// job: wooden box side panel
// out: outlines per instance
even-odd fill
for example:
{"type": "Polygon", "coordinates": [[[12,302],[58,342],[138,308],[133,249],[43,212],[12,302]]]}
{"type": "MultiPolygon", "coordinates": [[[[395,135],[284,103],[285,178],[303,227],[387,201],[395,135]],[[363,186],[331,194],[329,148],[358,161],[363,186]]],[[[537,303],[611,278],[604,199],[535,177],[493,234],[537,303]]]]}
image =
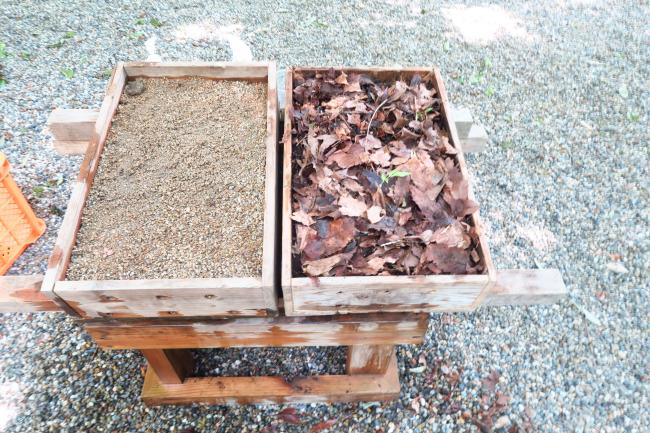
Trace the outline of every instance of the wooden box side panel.
{"type": "MultiPolygon", "coordinates": [[[[292,242],[291,197],[291,174],[292,130],[291,112],[293,104],[293,73],[325,72],[328,68],[293,68],[287,71],[285,84],[286,88],[285,129],[283,140],[283,152],[282,245],[281,253],[282,267],[282,286],[286,315],[311,314],[340,314],[382,311],[470,311],[476,309],[488,292],[495,278],[495,273],[485,236],[481,231],[480,219],[477,211],[471,217],[473,224],[479,231],[479,252],[486,266],[486,273],[482,275],[461,275],[455,276],[435,275],[426,277],[427,282],[424,286],[407,276],[385,277],[331,277],[315,279],[305,278],[293,278],[291,246],[292,242]],[[390,279],[391,283],[381,283],[390,279]],[[356,278],[367,279],[362,282],[356,278]],[[344,280],[351,278],[350,283],[344,280]]],[[[455,125],[450,117],[451,111],[446,92],[439,71],[435,68],[393,68],[361,67],[357,68],[336,68],[347,73],[365,73],[380,80],[408,79],[415,74],[432,75],[435,87],[440,96],[442,105],[441,110],[443,121],[450,134],[450,143],[460,150],[457,157],[461,172],[465,178],[470,179],[455,125]]],[[[469,197],[474,197],[470,182],[469,197]]]]}
{"type": "Polygon", "coordinates": [[[140,318],[163,317],[202,317],[265,316],[274,313],[276,306],[274,298],[270,303],[265,296],[260,278],[202,278],[198,279],[154,280],[62,281],[55,283],[54,292],[84,318],[140,318]]]}
{"type": "Polygon", "coordinates": [[[275,291],[275,252],[277,145],[277,88],[275,62],[239,64],[208,62],[184,62],[162,63],[134,62],[117,64],[107,87],[107,92],[100,110],[92,139],[88,146],[53,252],[50,258],[42,287],[43,293],[52,298],[64,301],[71,312],[86,317],[157,317],[167,315],[232,316],[257,316],[277,313],[277,299],[275,291]],[[261,278],[242,278],[204,279],[207,286],[197,283],[200,279],[181,280],[181,285],[168,285],[165,280],[157,281],[154,288],[145,285],[143,293],[138,293],[143,287],[138,280],[120,282],[122,288],[127,290],[117,293],[112,281],[64,281],[82,217],[84,205],[89,194],[107,136],[124,87],[128,80],[137,77],[159,77],[182,78],[192,76],[202,77],[208,79],[236,79],[267,83],[267,132],[265,140],[266,151],[263,256],[261,278]],[[185,290],[198,284],[201,286],[196,293],[185,290]],[[217,280],[224,282],[214,287],[208,287],[217,280]],[[106,301],[112,296],[120,301],[106,301]],[[114,291],[108,294],[104,293],[109,288],[114,291]]]}
{"type": "Polygon", "coordinates": [[[112,117],[117,109],[122,91],[126,83],[127,77],[123,63],[118,63],[114,69],[112,76],[107,87],[106,95],[102,103],[91,140],[87,148],[78,176],[72,187],[72,192],[52,253],[49,258],[48,267],[45,274],[41,290],[48,296],[56,298],[53,292],[55,282],[60,281],[65,277],[80,224],[84,205],[97,169],[104,144],[110,128],[112,117]]]}
{"type": "Polygon", "coordinates": [[[112,349],[172,349],[197,348],[266,347],[331,346],[391,344],[416,344],[421,343],[427,330],[428,314],[403,314],[385,313],[380,315],[367,314],[326,317],[275,317],[241,318],[223,320],[211,319],[145,319],[108,323],[104,321],[88,321],[84,327],[101,347],[112,349]]]}
{"type": "Polygon", "coordinates": [[[489,283],[488,275],[434,275],[413,277],[407,276],[333,277],[324,277],[317,280],[309,278],[292,278],[291,289],[293,298],[293,309],[285,312],[288,315],[306,314],[311,315],[346,314],[376,312],[415,312],[470,311],[474,300],[489,283]]]}

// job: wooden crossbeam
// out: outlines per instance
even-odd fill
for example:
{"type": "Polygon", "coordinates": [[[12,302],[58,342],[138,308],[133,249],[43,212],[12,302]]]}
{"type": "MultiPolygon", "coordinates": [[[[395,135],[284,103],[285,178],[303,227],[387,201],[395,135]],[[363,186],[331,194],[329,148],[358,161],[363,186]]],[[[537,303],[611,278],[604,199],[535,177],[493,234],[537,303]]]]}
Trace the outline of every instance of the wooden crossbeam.
{"type": "Polygon", "coordinates": [[[25,276],[0,276],[0,312],[40,312],[47,311],[51,312],[64,311],[59,305],[40,291],[41,284],[43,279],[43,275],[29,275],[25,276]]]}
{"type": "Polygon", "coordinates": [[[262,347],[329,346],[346,346],[356,344],[376,345],[413,344],[420,344],[427,330],[428,314],[401,313],[373,314],[307,317],[277,317],[222,319],[162,319],[107,322],[99,321],[90,321],[86,323],[86,330],[101,347],[109,349],[171,349],[194,348],[262,347]]]}
{"type": "Polygon", "coordinates": [[[203,404],[224,404],[228,405],[262,403],[350,402],[355,401],[383,401],[398,398],[400,391],[400,387],[396,356],[393,354],[384,374],[327,375],[300,377],[292,379],[274,376],[248,377],[189,377],[179,384],[166,384],[161,382],[151,368],[147,370],[141,396],[146,405],[205,403],[203,404]]]}

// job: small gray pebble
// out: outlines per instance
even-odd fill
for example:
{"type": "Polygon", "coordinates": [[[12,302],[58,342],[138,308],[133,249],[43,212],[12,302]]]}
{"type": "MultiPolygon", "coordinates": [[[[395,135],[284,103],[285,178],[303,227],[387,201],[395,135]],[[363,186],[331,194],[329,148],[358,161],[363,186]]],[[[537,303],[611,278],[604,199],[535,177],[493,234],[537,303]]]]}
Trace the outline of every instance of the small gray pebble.
{"type": "Polygon", "coordinates": [[[144,92],[145,88],[144,82],[141,80],[136,80],[129,82],[125,87],[125,91],[127,95],[132,96],[136,96],[141,94],[144,92]]]}

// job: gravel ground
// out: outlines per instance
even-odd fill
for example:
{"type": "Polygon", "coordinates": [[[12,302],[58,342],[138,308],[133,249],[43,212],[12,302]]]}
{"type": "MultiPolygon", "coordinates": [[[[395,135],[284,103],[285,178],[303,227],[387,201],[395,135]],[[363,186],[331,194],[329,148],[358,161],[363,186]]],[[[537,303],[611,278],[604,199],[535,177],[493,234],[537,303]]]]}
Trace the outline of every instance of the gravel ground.
{"type": "MultiPolygon", "coordinates": [[[[648,128],[650,60],[650,9],[646,0],[607,3],[596,0],[457,5],[448,2],[374,1],[301,2],[281,0],[261,2],[196,2],[184,4],[115,1],[110,3],[34,1],[2,2],[0,39],[9,55],[0,59],[6,83],[0,90],[1,148],[12,162],[14,175],[49,231],[19,259],[10,273],[43,273],[80,158],[57,157],[42,129],[49,111],[55,107],[99,107],[107,77],[107,69],[117,61],[143,59],[153,53],[165,60],[228,60],[234,58],[276,59],[281,66],[296,64],[400,65],[439,64],[454,104],[468,106],[487,129],[491,139],[488,150],[467,159],[498,268],[560,267],[570,291],[569,298],[553,306],[491,308],[474,314],[434,315],[425,345],[399,347],[402,393],[399,401],[378,405],[299,405],[302,424],[289,425],[276,418],[280,407],[226,407],[145,408],[138,400],[144,360],[135,352],[101,352],[77,324],[57,314],[3,315],[0,345],[0,427],[12,432],[117,432],[154,431],[237,432],[267,430],[304,432],[320,420],[335,419],[334,431],[367,432],[477,431],[472,421],[497,399],[493,421],[505,431],[511,426],[538,432],[644,432],[650,429],[648,394],[648,274],[650,265],[648,128]]],[[[274,367],[299,372],[308,364],[314,371],[327,370],[340,361],[340,351],[328,350],[324,358],[313,350],[217,352],[204,369],[246,369],[255,358],[279,357],[274,367]]]]}

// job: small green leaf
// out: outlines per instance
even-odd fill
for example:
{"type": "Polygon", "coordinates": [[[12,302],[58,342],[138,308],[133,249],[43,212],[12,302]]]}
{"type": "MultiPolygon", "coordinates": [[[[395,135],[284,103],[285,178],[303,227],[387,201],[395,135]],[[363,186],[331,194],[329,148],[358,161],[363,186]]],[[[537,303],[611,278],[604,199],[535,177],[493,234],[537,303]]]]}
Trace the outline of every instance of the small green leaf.
{"type": "Polygon", "coordinates": [[[70,39],[72,38],[77,34],[73,31],[68,31],[66,32],[65,33],[63,37],[66,39],[70,39]]]}
{"type": "Polygon", "coordinates": [[[432,107],[428,107],[430,108],[427,108],[424,112],[427,114],[432,113],[434,111],[432,107]]]}
{"type": "Polygon", "coordinates": [[[389,173],[389,177],[405,177],[410,175],[410,173],[409,172],[401,171],[397,170],[399,169],[394,169],[389,173]]]}
{"type": "Polygon", "coordinates": [[[112,73],[112,68],[106,68],[102,73],[102,77],[107,79],[111,77],[112,73]]]}
{"type": "Polygon", "coordinates": [[[60,48],[64,45],[65,41],[64,40],[60,40],[58,41],[48,45],[46,45],[46,48],[60,48]]]}
{"type": "Polygon", "coordinates": [[[6,84],[6,80],[2,78],[0,78],[0,88],[4,87],[6,84]]]}
{"type": "Polygon", "coordinates": [[[64,179],[62,174],[58,174],[56,178],[50,179],[47,181],[49,187],[57,186],[61,185],[63,183],[64,179]]]}
{"type": "Polygon", "coordinates": [[[131,39],[140,39],[144,37],[144,32],[140,31],[135,31],[137,32],[132,32],[128,34],[128,37],[131,39]]]}
{"type": "Polygon", "coordinates": [[[319,20],[316,20],[313,22],[316,27],[325,28],[329,27],[328,26],[328,24],[323,22],[319,20]]]}
{"type": "Polygon", "coordinates": [[[627,117],[628,121],[633,122],[638,122],[640,118],[640,114],[635,112],[629,111],[628,110],[627,117]]]}
{"type": "Polygon", "coordinates": [[[32,58],[30,53],[25,51],[24,51],[20,53],[19,52],[19,57],[24,60],[26,61],[30,61],[32,58]]]}
{"type": "Polygon", "coordinates": [[[393,169],[387,174],[382,174],[381,177],[382,183],[384,183],[394,177],[403,177],[408,176],[411,174],[409,172],[401,171],[397,169],[393,169]]]}
{"type": "Polygon", "coordinates": [[[162,22],[156,18],[154,17],[150,19],[150,23],[153,27],[158,28],[162,26],[162,22]]]}
{"type": "Polygon", "coordinates": [[[39,185],[34,187],[33,187],[32,191],[34,196],[37,197],[42,197],[45,191],[45,189],[43,186],[39,185]]]}
{"type": "Polygon", "coordinates": [[[0,43],[0,59],[3,59],[9,56],[9,52],[7,51],[5,43],[1,42],[0,43]]]}
{"type": "Polygon", "coordinates": [[[63,68],[62,70],[61,68],[61,73],[68,79],[70,79],[74,77],[74,71],[70,68],[63,68]]]}
{"type": "Polygon", "coordinates": [[[138,18],[137,20],[136,18],[135,24],[138,25],[142,25],[146,24],[146,20],[143,18],[138,18]]]}
{"type": "Polygon", "coordinates": [[[483,69],[486,70],[490,68],[492,68],[493,65],[491,59],[487,57],[484,57],[483,62],[483,69]]]}
{"type": "Polygon", "coordinates": [[[451,48],[450,45],[449,41],[445,40],[443,44],[443,49],[445,52],[449,52],[451,48]]]}
{"type": "Polygon", "coordinates": [[[492,85],[488,85],[488,86],[485,90],[485,94],[489,97],[493,96],[495,93],[495,89],[492,85]]]}

